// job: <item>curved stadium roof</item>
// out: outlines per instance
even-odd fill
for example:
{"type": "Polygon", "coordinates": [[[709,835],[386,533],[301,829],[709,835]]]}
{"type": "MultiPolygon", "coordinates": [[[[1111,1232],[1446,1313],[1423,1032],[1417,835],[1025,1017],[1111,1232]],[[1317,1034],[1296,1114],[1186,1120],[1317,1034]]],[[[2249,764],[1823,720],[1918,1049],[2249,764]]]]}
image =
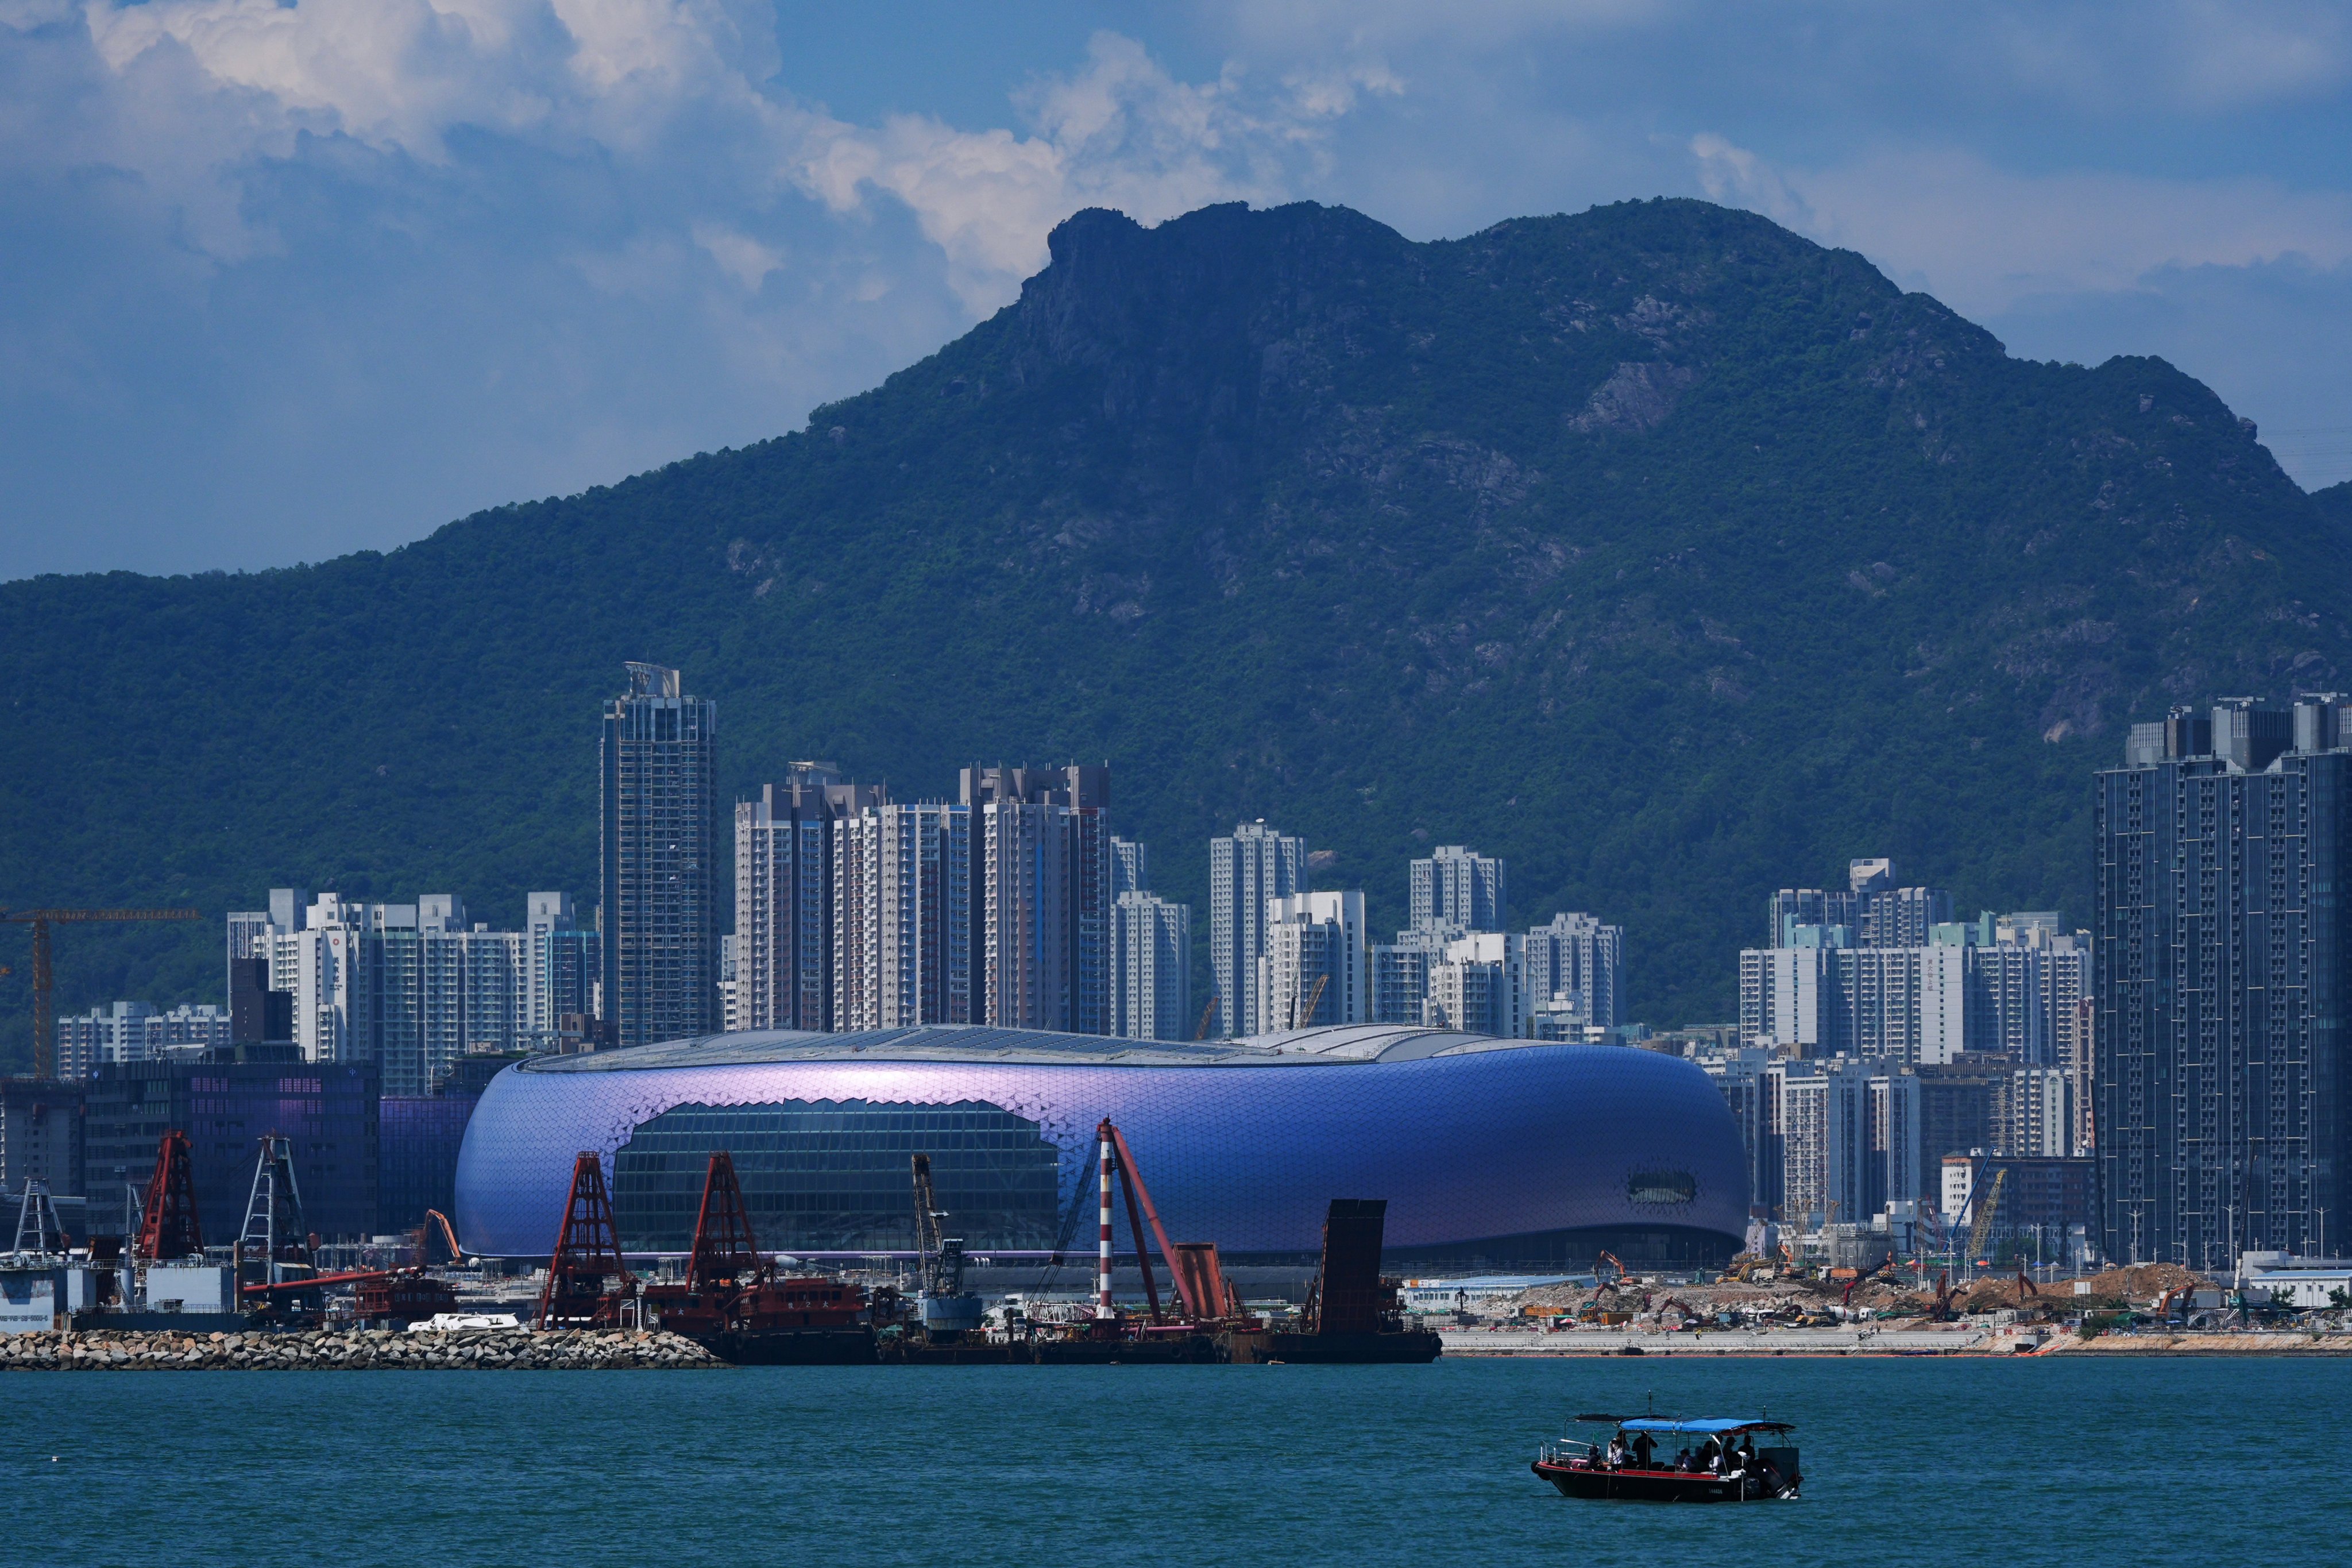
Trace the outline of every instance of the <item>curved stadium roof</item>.
{"type": "Polygon", "coordinates": [[[458,1171],[457,1221],[470,1250],[508,1257],[543,1256],[551,1244],[576,1152],[604,1155],[631,1250],[682,1249],[709,1151],[731,1149],[764,1245],[804,1252],[901,1250],[887,1233],[909,1226],[908,1151],[927,1152],[975,1251],[1057,1250],[1091,1202],[1095,1126],[1106,1116],[1121,1126],[1177,1238],[1216,1241],[1231,1258],[1312,1258],[1329,1198],[1388,1198],[1388,1246],[1422,1265],[1559,1266],[1604,1247],[1626,1258],[1727,1258],[1747,1222],[1746,1161],[1739,1131],[1714,1082],[1689,1062],[1639,1049],[1505,1039],[1402,1026],[1338,1026],[1217,1042],[1143,1041],[974,1025],[833,1033],[752,1031],[518,1064],[494,1079],[467,1127],[458,1171]]]}
{"type": "Polygon", "coordinates": [[[526,1073],[604,1072],[806,1062],[870,1061],[989,1063],[1049,1066],[1189,1067],[1251,1068],[1404,1061],[1538,1046],[1543,1043],[1392,1025],[1318,1026],[1232,1040],[1189,1042],[1139,1040],[976,1025],[931,1025],[838,1033],[761,1029],[703,1037],[620,1051],[530,1058],[520,1067],[526,1073]]]}

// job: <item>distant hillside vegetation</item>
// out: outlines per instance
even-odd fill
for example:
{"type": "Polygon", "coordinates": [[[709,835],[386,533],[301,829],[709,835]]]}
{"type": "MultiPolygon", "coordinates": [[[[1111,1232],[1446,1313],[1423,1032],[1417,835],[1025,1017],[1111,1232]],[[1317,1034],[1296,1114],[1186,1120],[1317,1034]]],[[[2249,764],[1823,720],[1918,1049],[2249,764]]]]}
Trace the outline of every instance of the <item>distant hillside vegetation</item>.
{"type": "MultiPolygon", "coordinates": [[[[1210,834],[1262,815],[1337,853],[1321,883],[1366,888],[1377,927],[1402,921],[1407,856],[1447,841],[1508,857],[1514,920],[1587,908],[1630,928],[1634,1013],[1656,1024],[1724,1016],[1770,888],[1839,878],[1849,857],[1880,853],[1975,907],[2086,909],[2088,773],[2117,756],[2122,725],[2180,700],[2348,684],[2346,487],[2308,499],[2209,389],[2154,358],[2084,368],[2021,362],[1942,305],[1756,216],[1685,200],[1507,222],[1463,240],[1417,245],[1347,209],[1211,207],[1149,230],[1103,210],[1071,217],[1018,302],[872,392],[816,411],[807,429],[575,496],[486,511],[404,550],[246,576],[47,578],[0,585],[11,721],[0,733],[0,903],[249,903],[274,882],[383,898],[455,889],[478,919],[516,923],[527,889],[593,886],[596,709],[630,658],[670,662],[719,705],[729,787],[748,792],[791,757],[826,757],[907,795],[944,792],[967,761],[1111,761],[1120,829],[1150,840],[1159,885],[1197,901],[1210,834]]],[[[216,996],[219,931],[214,924],[64,933],[60,1004],[216,996]]],[[[0,983],[8,1055],[25,1059],[26,964],[0,983]]]]}

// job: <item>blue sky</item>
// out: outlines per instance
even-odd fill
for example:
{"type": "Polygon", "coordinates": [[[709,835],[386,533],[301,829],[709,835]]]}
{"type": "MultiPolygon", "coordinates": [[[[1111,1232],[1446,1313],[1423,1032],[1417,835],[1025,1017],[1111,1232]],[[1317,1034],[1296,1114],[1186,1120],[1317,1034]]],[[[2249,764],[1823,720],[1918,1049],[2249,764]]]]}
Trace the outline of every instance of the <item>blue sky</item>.
{"type": "Polygon", "coordinates": [[[1684,4],[1670,0],[839,6],[724,0],[0,0],[0,578],[52,571],[249,569],[400,544],[477,508],[608,481],[679,456],[769,437],[935,348],[1012,298],[1062,216],[1101,204],[1154,221],[1213,200],[1344,202],[1419,238],[1462,235],[1505,217],[1664,193],[1748,205],[1946,300],[2024,355],[2095,363],[2116,353],[2158,353],[2214,385],[2309,488],[2352,475],[2352,6],[2287,3],[1684,4]]]}

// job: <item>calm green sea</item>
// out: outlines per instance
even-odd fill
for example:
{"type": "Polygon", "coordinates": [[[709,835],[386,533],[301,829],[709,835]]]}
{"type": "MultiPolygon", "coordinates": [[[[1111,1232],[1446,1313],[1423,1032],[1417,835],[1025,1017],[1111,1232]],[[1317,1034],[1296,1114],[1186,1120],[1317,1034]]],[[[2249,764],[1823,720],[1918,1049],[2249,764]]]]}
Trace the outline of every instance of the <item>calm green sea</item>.
{"type": "Polygon", "coordinates": [[[1446,1362],[1426,1368],[752,1369],[723,1373],[10,1374],[0,1378],[0,1560],[71,1564],[485,1564],[1257,1563],[2315,1563],[2352,1559],[2352,1484],[2341,1461],[2352,1361],[2064,1359],[2035,1362],[1872,1360],[1446,1362]],[[1642,1406],[1666,1412],[1775,1415],[1798,1422],[1807,1482],[1803,1502],[1712,1509],[1563,1500],[1526,1469],[1535,1446],[1578,1409],[1642,1406]]]}

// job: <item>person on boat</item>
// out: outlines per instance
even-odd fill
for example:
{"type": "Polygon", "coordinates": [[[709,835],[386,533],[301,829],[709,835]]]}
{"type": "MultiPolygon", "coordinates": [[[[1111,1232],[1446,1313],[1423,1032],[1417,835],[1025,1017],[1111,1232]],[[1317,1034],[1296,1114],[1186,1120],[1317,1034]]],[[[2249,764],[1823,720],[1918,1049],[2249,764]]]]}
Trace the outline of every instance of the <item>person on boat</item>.
{"type": "Polygon", "coordinates": [[[1612,1469],[1622,1468],[1626,1459],[1626,1448],[1622,1434],[1619,1432],[1613,1435],[1607,1446],[1603,1458],[1603,1468],[1612,1469]]]}
{"type": "Polygon", "coordinates": [[[1652,1463],[1655,1444],[1650,1434],[1646,1432],[1639,1432],[1632,1443],[1632,1449],[1637,1467],[1644,1469],[1653,1468],[1652,1463]]]}
{"type": "Polygon", "coordinates": [[[1692,1468],[1700,1473],[1720,1473],[1721,1459],[1723,1446],[1717,1437],[1710,1435],[1698,1450],[1696,1462],[1692,1468]]]}
{"type": "Polygon", "coordinates": [[[1743,1436],[1738,1454],[1738,1467],[1743,1471],[1754,1468],[1756,1462],[1756,1456],[1752,1435],[1748,1435],[1743,1436]]]}

